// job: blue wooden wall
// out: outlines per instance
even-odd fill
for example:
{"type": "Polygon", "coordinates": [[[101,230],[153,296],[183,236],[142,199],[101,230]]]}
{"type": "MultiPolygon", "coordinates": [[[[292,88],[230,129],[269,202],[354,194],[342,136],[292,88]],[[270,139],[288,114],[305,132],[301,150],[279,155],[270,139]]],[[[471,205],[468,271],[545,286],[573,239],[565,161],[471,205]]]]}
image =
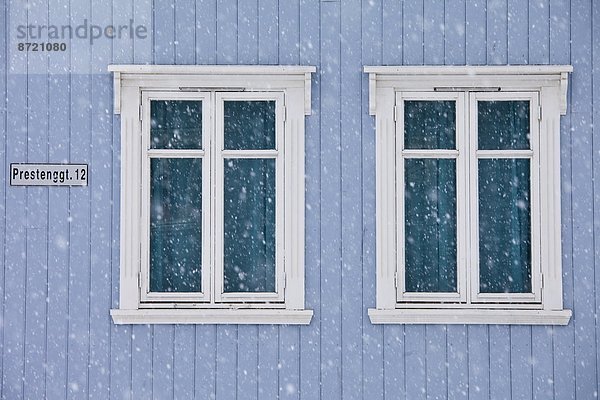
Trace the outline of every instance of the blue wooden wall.
{"type": "Polygon", "coordinates": [[[2,301],[0,328],[1,399],[173,399],[480,399],[592,399],[597,397],[600,374],[600,324],[595,320],[600,306],[600,129],[600,39],[600,1],[583,0],[338,0],[117,0],[1,0],[0,5],[0,171],[0,297],[2,301]],[[362,65],[403,65],[442,64],[573,64],[568,113],[561,121],[564,300],[575,316],[567,327],[493,326],[373,326],[365,310],[375,305],[375,121],[367,113],[368,87],[362,65]],[[306,302],[315,314],[310,326],[115,326],[109,318],[109,308],[117,306],[119,267],[119,117],[112,114],[112,81],[105,67],[110,63],[199,64],[297,64],[318,66],[313,83],[313,113],[306,121],[306,302]],[[82,40],[71,40],[68,50],[37,73],[45,55],[8,52],[12,24],[79,24],[85,18],[96,25],[127,24],[130,18],[150,28],[151,40],[102,41],[90,46],[82,40]],[[92,174],[87,189],[8,187],[8,165],[12,162],[64,162],[89,162],[92,174]]]}

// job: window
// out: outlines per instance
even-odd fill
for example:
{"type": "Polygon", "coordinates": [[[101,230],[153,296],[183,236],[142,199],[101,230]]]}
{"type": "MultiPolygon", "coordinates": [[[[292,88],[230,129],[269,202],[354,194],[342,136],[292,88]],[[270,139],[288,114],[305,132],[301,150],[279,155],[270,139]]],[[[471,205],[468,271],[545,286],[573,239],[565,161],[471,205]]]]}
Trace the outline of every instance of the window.
{"type": "Polygon", "coordinates": [[[115,76],[115,108],[121,115],[122,155],[120,308],[111,311],[115,323],[266,323],[309,324],[313,312],[304,308],[304,116],[310,114],[310,67],[111,66],[115,76]]]}
{"type": "Polygon", "coordinates": [[[563,309],[562,298],[560,222],[559,118],[566,110],[566,89],[569,66],[523,66],[511,67],[365,67],[370,76],[370,110],[377,122],[377,305],[368,312],[373,323],[424,323],[567,324],[572,312],[563,309]]]}

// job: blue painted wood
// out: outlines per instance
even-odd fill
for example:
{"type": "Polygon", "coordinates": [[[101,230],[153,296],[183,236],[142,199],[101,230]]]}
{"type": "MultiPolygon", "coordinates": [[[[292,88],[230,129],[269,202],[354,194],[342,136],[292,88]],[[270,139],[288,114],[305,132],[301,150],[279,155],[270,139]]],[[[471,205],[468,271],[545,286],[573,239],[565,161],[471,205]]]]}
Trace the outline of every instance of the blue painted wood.
{"type": "Polygon", "coordinates": [[[403,6],[403,56],[403,64],[408,65],[421,65],[424,61],[424,52],[423,48],[424,32],[423,18],[424,18],[423,0],[416,0],[412,1],[406,1],[403,6]]]}
{"type": "Polygon", "coordinates": [[[490,392],[498,399],[511,399],[511,344],[510,327],[494,325],[489,328],[490,333],[489,360],[490,392]]]}
{"type": "Polygon", "coordinates": [[[445,0],[445,34],[444,38],[445,46],[445,64],[452,65],[465,65],[466,27],[465,15],[466,11],[465,0],[445,0]]]}
{"type": "MultiPolygon", "coordinates": [[[[320,291],[320,271],[321,237],[319,217],[321,212],[320,193],[320,173],[321,169],[320,158],[320,73],[315,73],[312,80],[312,114],[305,122],[305,182],[306,186],[305,197],[306,206],[305,211],[305,265],[306,271],[313,271],[312,275],[305,272],[305,287],[306,307],[313,310],[313,316],[310,326],[300,329],[300,395],[302,399],[314,399],[320,397],[320,348],[321,344],[320,325],[320,306],[321,302],[320,291]]],[[[300,63],[304,65],[318,65],[320,55],[319,0],[300,0],[300,63]]]]}
{"type": "Polygon", "coordinates": [[[446,27],[444,20],[445,16],[444,7],[444,0],[432,0],[423,2],[423,25],[424,63],[432,65],[440,65],[444,63],[444,40],[446,27]]]}
{"type": "MultiPolygon", "coordinates": [[[[112,18],[113,24],[117,26],[122,25],[127,25],[130,19],[135,18],[136,22],[138,19],[138,12],[134,15],[133,0],[112,0],[112,18]]],[[[117,63],[128,64],[138,61],[134,57],[134,53],[130,41],[121,39],[122,40],[112,40],[113,52],[112,60],[117,63]]],[[[151,24],[148,24],[148,31],[151,39],[153,33],[151,28],[151,24]]],[[[139,12],[144,9],[142,7],[135,9],[139,12]]],[[[68,9],[68,2],[67,5],[63,10],[68,9]]],[[[146,2],[142,2],[143,5],[146,2]]]]}
{"type": "Polygon", "coordinates": [[[174,329],[173,372],[173,397],[177,399],[192,399],[194,396],[194,365],[197,355],[196,351],[195,330],[193,325],[176,325],[174,329]]]}
{"type": "Polygon", "coordinates": [[[361,33],[359,29],[361,18],[361,2],[357,0],[342,0],[341,5],[341,64],[340,79],[345,84],[341,86],[341,129],[341,216],[344,226],[341,233],[342,258],[341,279],[342,319],[341,324],[342,336],[341,340],[342,354],[342,399],[363,399],[362,386],[362,351],[361,347],[362,337],[361,326],[357,323],[362,317],[362,304],[356,301],[356,293],[362,292],[362,270],[361,265],[362,235],[361,162],[355,157],[361,150],[361,87],[362,75],[360,67],[361,55],[354,44],[360,42],[361,33]]]}
{"type": "MultiPolygon", "coordinates": [[[[281,326],[279,329],[279,363],[280,367],[278,373],[278,390],[280,399],[299,399],[300,377],[300,358],[298,351],[300,344],[300,328],[291,326],[281,326]]],[[[290,0],[279,3],[278,16],[279,23],[278,28],[278,37],[279,63],[287,65],[294,65],[299,64],[300,60],[299,36],[300,34],[300,7],[299,0],[290,0]]]]}
{"type": "MultiPolygon", "coordinates": [[[[600,52],[597,51],[597,44],[600,39],[600,27],[597,21],[600,21],[600,8],[597,1],[592,4],[592,43],[596,44],[592,51],[592,100],[594,105],[592,117],[594,123],[593,128],[593,139],[597,138],[600,131],[597,125],[600,123],[600,112],[597,106],[600,102],[600,52]]],[[[595,325],[596,353],[596,392],[600,383],[600,356],[599,352],[600,346],[600,339],[598,336],[600,333],[600,328],[597,321],[595,325]]],[[[600,258],[600,228],[596,222],[594,225],[594,256],[595,266],[600,258]]],[[[595,139],[593,151],[594,159],[594,179],[600,175],[598,155],[600,150],[600,143],[595,139]]],[[[599,274],[595,273],[595,315],[597,315],[600,308],[600,278],[599,274]]],[[[597,210],[600,205],[600,188],[594,183],[594,210],[597,210]]]]}
{"type": "Polygon", "coordinates": [[[238,5],[238,62],[241,64],[256,64],[258,61],[258,0],[239,0],[238,5]]]}
{"type": "Polygon", "coordinates": [[[573,306],[575,334],[575,368],[576,398],[591,397],[596,389],[596,345],[594,336],[595,330],[594,261],[594,253],[588,249],[593,248],[593,222],[591,216],[593,212],[593,132],[591,127],[592,119],[592,87],[589,78],[592,71],[591,59],[592,41],[591,19],[592,1],[578,1],[571,4],[571,56],[574,69],[572,83],[572,102],[573,154],[577,156],[573,158],[573,247],[574,287],[577,288],[573,306]]]}
{"type": "Polygon", "coordinates": [[[175,326],[171,325],[155,325],[153,329],[152,343],[153,345],[151,350],[152,354],[152,397],[158,399],[167,399],[174,398],[174,330],[175,326]]]}
{"type": "Polygon", "coordinates": [[[237,354],[237,326],[233,325],[223,325],[217,327],[217,347],[216,370],[216,398],[235,398],[237,385],[236,372],[238,355],[237,354]]]}
{"type": "MultiPolygon", "coordinates": [[[[0,62],[0,94],[4,95],[0,101],[0,147],[3,151],[0,154],[0,176],[6,176],[7,170],[6,156],[7,152],[6,144],[7,134],[7,101],[8,97],[6,81],[7,79],[7,62],[0,62]]],[[[5,263],[5,255],[4,248],[6,233],[6,216],[7,212],[6,193],[6,185],[0,185],[0,243],[3,247],[0,250],[0,299],[4,299],[5,291],[5,273],[4,269],[5,263]]],[[[2,33],[4,34],[0,40],[0,54],[4,54],[6,61],[8,35],[6,33],[7,19],[8,15],[5,1],[0,8],[0,26],[4,27],[2,33]]],[[[3,383],[4,369],[3,357],[4,353],[4,330],[0,328],[0,383],[3,383]]],[[[3,311],[5,307],[0,307],[0,318],[4,319],[3,311]]],[[[0,389],[0,398],[2,398],[2,389],[0,389]]]]}
{"type": "Polygon", "coordinates": [[[467,348],[469,369],[468,372],[468,399],[490,399],[490,373],[489,362],[490,358],[489,345],[489,326],[471,325],[468,328],[467,348]]]}
{"type": "Polygon", "coordinates": [[[194,7],[195,7],[195,0],[175,0],[175,64],[195,64],[195,25],[196,15],[194,7]]]}
{"type": "Polygon", "coordinates": [[[555,391],[553,342],[554,340],[554,327],[536,326],[532,328],[532,359],[533,375],[532,384],[533,398],[541,400],[553,397],[555,391]]]}
{"type": "Polygon", "coordinates": [[[153,341],[154,327],[146,325],[134,325],[132,328],[131,339],[131,387],[132,399],[152,398],[154,368],[153,367],[153,341]]]}
{"type": "Polygon", "coordinates": [[[199,64],[216,64],[216,42],[217,0],[196,0],[196,62],[199,64]]]}
{"type": "Polygon", "coordinates": [[[405,352],[404,341],[405,341],[404,326],[391,325],[384,328],[384,332],[383,367],[385,372],[384,377],[384,393],[389,394],[394,394],[394,398],[401,399],[405,399],[406,395],[405,386],[406,388],[405,377],[406,367],[404,357],[405,352]]]}
{"type": "Polygon", "coordinates": [[[532,364],[533,354],[532,356],[531,327],[527,326],[510,326],[511,346],[511,360],[512,394],[513,398],[532,398],[532,383],[533,377],[532,364]]]}
{"type": "Polygon", "coordinates": [[[168,0],[164,1],[153,2],[153,10],[154,14],[153,21],[154,28],[153,32],[154,38],[154,50],[153,48],[154,62],[157,64],[172,64],[175,60],[175,52],[176,48],[175,43],[175,0],[168,0]]]}
{"type": "Polygon", "coordinates": [[[196,399],[207,399],[216,398],[216,351],[217,343],[215,326],[196,326],[196,344],[195,373],[194,382],[196,399]]]}
{"type": "Polygon", "coordinates": [[[217,0],[217,27],[216,36],[217,42],[216,46],[217,54],[217,64],[233,64],[237,63],[237,34],[238,30],[237,25],[237,3],[224,0],[217,0]]]}
{"type": "Polygon", "coordinates": [[[278,378],[279,358],[278,351],[279,347],[273,344],[279,343],[278,326],[259,326],[259,342],[258,365],[258,398],[277,398],[279,390],[278,385],[278,378]]]}
{"type": "Polygon", "coordinates": [[[259,22],[258,33],[259,37],[258,56],[259,64],[274,64],[278,63],[278,23],[277,0],[258,0],[259,12],[259,22]]]}
{"type": "Polygon", "coordinates": [[[529,33],[528,37],[529,41],[529,61],[533,64],[547,64],[549,61],[549,47],[550,43],[549,36],[550,7],[549,0],[537,0],[529,2],[529,33]]]}
{"type": "MultiPolygon", "coordinates": [[[[258,326],[238,326],[238,333],[237,353],[238,357],[237,376],[237,400],[243,400],[258,399],[258,326]]],[[[297,355],[298,349],[291,349],[290,352],[297,355]]]]}
{"type": "MultiPolygon", "coordinates": [[[[90,318],[91,226],[91,188],[88,186],[69,189],[70,216],[68,309],[69,319],[68,341],[67,398],[72,399],[89,397],[89,374],[90,318]]],[[[87,41],[72,40],[70,45],[71,49],[71,74],[70,143],[69,162],[89,164],[91,160],[91,94],[92,86],[91,78],[88,74],[91,70],[91,47],[87,41]]],[[[86,19],[91,18],[91,4],[83,2],[70,5],[70,23],[75,25],[86,19]]]]}
{"type": "Polygon", "coordinates": [[[508,8],[507,0],[489,0],[487,4],[487,64],[498,65],[506,64],[508,57],[508,42],[507,38],[508,20],[508,8]]]}
{"type": "Polygon", "coordinates": [[[474,0],[466,2],[466,60],[468,65],[481,65],[486,63],[487,52],[486,39],[486,0],[474,0]]]}
{"type": "Polygon", "coordinates": [[[507,0],[508,26],[508,64],[527,64],[529,59],[529,52],[528,41],[523,40],[528,34],[528,10],[520,0],[507,0]]]}
{"type": "Polygon", "coordinates": [[[341,328],[341,269],[342,265],[341,252],[341,158],[340,105],[337,100],[340,96],[340,3],[329,2],[321,4],[321,105],[322,109],[321,122],[321,156],[322,162],[321,185],[321,233],[324,244],[321,249],[321,259],[323,267],[321,274],[321,299],[328,305],[321,308],[321,330],[322,334],[321,351],[321,374],[322,378],[321,395],[334,399],[341,399],[341,328]]]}
{"type": "MultiPolygon", "coordinates": [[[[133,61],[137,64],[150,64],[153,59],[152,20],[153,9],[152,6],[152,0],[135,0],[132,7],[133,11],[132,19],[133,17],[136,27],[141,26],[146,28],[146,30],[143,34],[134,36],[132,47],[131,40],[126,41],[126,53],[130,54],[133,49],[133,61]]],[[[113,19],[119,17],[113,12],[113,19]]],[[[186,12],[190,12],[194,8],[192,4],[191,9],[186,12]]],[[[126,4],[130,1],[126,0],[122,2],[126,4]]]]}
{"type": "Polygon", "coordinates": [[[406,399],[425,399],[427,395],[427,378],[426,363],[427,359],[426,344],[426,329],[425,325],[407,325],[405,328],[405,365],[408,367],[405,369],[406,395],[406,399]]]}
{"type": "Polygon", "coordinates": [[[403,26],[401,22],[403,17],[403,0],[383,0],[382,4],[383,12],[383,37],[382,41],[383,55],[383,65],[401,65],[403,58],[403,36],[402,32],[403,26]]]}
{"type": "Polygon", "coordinates": [[[458,325],[449,325],[447,329],[448,375],[448,400],[460,399],[464,399],[468,398],[468,379],[469,375],[468,364],[467,327],[458,325]]]}
{"type": "MultiPolygon", "coordinates": [[[[362,324],[363,339],[362,343],[363,363],[363,393],[373,400],[384,398],[384,360],[383,348],[384,342],[383,327],[372,325],[367,314],[367,309],[375,306],[375,270],[376,266],[375,257],[376,252],[375,239],[375,134],[375,122],[373,117],[369,115],[368,110],[369,88],[367,76],[363,74],[362,83],[361,109],[362,121],[362,203],[363,236],[362,247],[362,267],[363,271],[362,300],[363,307],[362,324]]],[[[362,2],[362,16],[361,27],[362,35],[361,48],[363,65],[380,65],[383,61],[383,50],[382,46],[383,32],[383,5],[380,0],[370,2],[362,2]]]]}
{"type": "MultiPolygon", "coordinates": [[[[24,398],[41,398],[45,397],[46,327],[47,267],[47,247],[43,244],[47,243],[48,225],[48,188],[27,188],[27,220],[26,237],[27,251],[26,256],[27,264],[26,268],[25,305],[24,398]]],[[[46,55],[33,53],[27,56],[28,71],[27,90],[27,162],[47,162],[48,122],[47,74],[40,67],[46,60],[46,55]]],[[[32,2],[28,15],[28,23],[40,25],[47,24],[48,20],[47,7],[41,2],[32,2]]]]}
{"type": "Polygon", "coordinates": [[[426,361],[426,365],[427,399],[444,399],[448,397],[448,382],[447,378],[448,374],[447,365],[447,325],[426,326],[426,361]]]}

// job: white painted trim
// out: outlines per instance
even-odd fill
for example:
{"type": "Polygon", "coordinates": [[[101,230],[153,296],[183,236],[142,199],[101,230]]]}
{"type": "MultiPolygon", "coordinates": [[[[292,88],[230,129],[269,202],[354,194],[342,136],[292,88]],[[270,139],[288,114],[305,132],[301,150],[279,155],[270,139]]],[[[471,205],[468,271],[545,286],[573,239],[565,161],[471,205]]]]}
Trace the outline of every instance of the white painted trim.
{"type": "Polygon", "coordinates": [[[316,66],[278,65],[143,65],[121,64],[112,64],[108,66],[108,72],[119,72],[125,74],[172,74],[179,75],[200,74],[219,75],[223,74],[242,75],[258,75],[262,74],[275,75],[298,75],[304,82],[305,74],[316,73],[316,66]]]}
{"type": "Polygon", "coordinates": [[[364,72],[369,74],[390,75],[420,75],[428,77],[432,75],[466,75],[470,76],[485,75],[543,75],[566,74],[573,71],[573,67],[569,65],[509,65],[505,66],[364,66],[364,72]]]}
{"type": "Polygon", "coordinates": [[[507,309],[503,310],[495,309],[395,309],[391,310],[369,309],[368,313],[372,324],[488,324],[534,325],[567,325],[572,314],[570,310],[523,310],[507,309]]]}
{"type": "Polygon", "coordinates": [[[267,309],[235,309],[146,309],[134,310],[112,309],[110,313],[115,324],[272,324],[295,325],[308,325],[312,319],[313,311],[309,310],[267,309]]]}

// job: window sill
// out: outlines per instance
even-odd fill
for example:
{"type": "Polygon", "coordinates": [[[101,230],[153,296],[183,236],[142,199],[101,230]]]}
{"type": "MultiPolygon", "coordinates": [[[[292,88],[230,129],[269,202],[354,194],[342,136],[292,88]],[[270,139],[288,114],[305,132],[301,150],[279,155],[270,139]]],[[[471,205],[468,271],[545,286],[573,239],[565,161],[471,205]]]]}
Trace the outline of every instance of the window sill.
{"type": "Polygon", "coordinates": [[[267,309],[142,309],[132,310],[112,309],[110,313],[115,324],[272,324],[295,325],[308,325],[313,315],[313,310],[293,310],[283,309],[279,310],[267,309]]]}
{"type": "Polygon", "coordinates": [[[524,325],[567,325],[572,314],[571,310],[531,310],[515,309],[511,310],[487,309],[395,309],[391,310],[369,309],[368,313],[372,324],[501,324],[524,325]]]}

